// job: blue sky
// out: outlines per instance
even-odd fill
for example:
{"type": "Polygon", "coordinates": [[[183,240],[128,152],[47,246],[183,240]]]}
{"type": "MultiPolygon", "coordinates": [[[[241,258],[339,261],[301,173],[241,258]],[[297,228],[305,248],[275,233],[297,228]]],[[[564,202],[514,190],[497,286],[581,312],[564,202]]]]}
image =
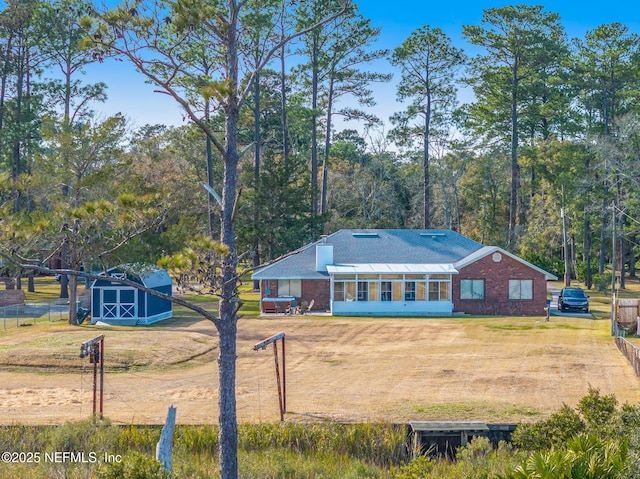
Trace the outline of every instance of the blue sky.
{"type": "MultiPolygon", "coordinates": [[[[381,35],[376,47],[393,49],[404,41],[412,31],[424,25],[440,28],[451,37],[454,44],[473,55],[474,49],[462,39],[462,24],[479,24],[484,9],[524,2],[494,2],[482,0],[464,0],[433,2],[422,0],[355,0],[362,15],[371,19],[373,25],[381,28],[381,35]]],[[[175,125],[185,124],[181,111],[172,99],[154,92],[154,87],[144,83],[144,78],[128,66],[108,62],[91,66],[88,70],[87,81],[104,81],[109,85],[107,102],[102,105],[96,105],[96,109],[106,115],[122,112],[136,127],[148,123],[163,123],[175,125]]],[[[601,24],[619,22],[628,26],[631,32],[640,33],[640,3],[624,0],[606,2],[591,0],[576,2],[564,0],[554,0],[545,2],[527,2],[531,4],[543,4],[546,11],[558,13],[569,37],[580,37],[601,24]]],[[[401,108],[395,101],[395,83],[374,87],[377,105],[372,112],[386,121],[389,115],[401,108]]],[[[386,62],[380,62],[375,66],[379,70],[390,71],[386,62]]]]}

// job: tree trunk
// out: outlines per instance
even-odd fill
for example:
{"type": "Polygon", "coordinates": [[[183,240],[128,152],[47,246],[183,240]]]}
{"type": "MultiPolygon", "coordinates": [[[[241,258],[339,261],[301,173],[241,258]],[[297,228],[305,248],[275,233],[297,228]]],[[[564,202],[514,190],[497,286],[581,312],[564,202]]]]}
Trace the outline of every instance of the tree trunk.
{"type": "Polygon", "coordinates": [[[318,87],[318,59],[317,34],[313,33],[314,37],[313,41],[312,76],[312,107],[311,142],[312,140],[311,149],[311,216],[314,217],[318,214],[318,169],[317,146],[317,115],[316,111],[317,107],[318,87]]]}
{"type": "Polygon", "coordinates": [[[518,145],[518,113],[517,109],[518,93],[518,80],[517,75],[518,69],[516,64],[513,68],[511,108],[511,184],[510,203],[509,226],[509,246],[514,247],[516,240],[516,226],[518,199],[518,194],[520,186],[520,172],[517,153],[518,145]]]}
{"type": "Polygon", "coordinates": [[[591,289],[592,285],[591,263],[592,255],[592,235],[589,214],[585,205],[585,209],[584,213],[585,215],[584,226],[584,259],[586,268],[584,282],[587,289],[591,289]]]}
{"type": "Polygon", "coordinates": [[[327,209],[328,170],[331,142],[332,109],[332,104],[334,91],[333,90],[333,76],[330,81],[327,109],[325,141],[325,146],[323,172],[321,202],[321,214],[326,213],[327,209]]]}
{"type": "MultiPolygon", "coordinates": [[[[287,171],[289,162],[289,149],[287,107],[286,76],[286,64],[285,53],[286,55],[285,45],[283,45],[281,49],[280,58],[280,74],[281,86],[280,84],[281,92],[281,118],[282,124],[283,146],[284,169],[287,171]]],[[[283,10],[284,8],[284,1],[283,3],[283,10]]],[[[283,23],[284,21],[284,14],[283,16],[283,23]]],[[[283,27],[283,33],[284,31],[284,25],[283,27]]]]}
{"type": "MultiPolygon", "coordinates": [[[[14,132],[12,140],[12,178],[14,185],[12,193],[14,201],[13,211],[16,213],[20,211],[20,206],[19,193],[15,185],[21,173],[21,156],[20,152],[21,140],[18,132],[14,132]]],[[[16,89],[16,103],[14,121],[20,131],[22,124],[22,104],[23,92],[24,70],[24,56],[22,48],[20,46],[20,58],[18,58],[18,65],[16,89]]]]}
{"type": "Polygon", "coordinates": [[[69,278],[69,325],[78,325],[77,312],[77,276],[71,275],[69,278]]]}
{"type": "MultiPolygon", "coordinates": [[[[210,193],[207,194],[208,204],[208,212],[209,234],[212,239],[217,238],[216,229],[215,210],[217,202],[210,193]]],[[[213,189],[214,187],[213,164],[212,143],[211,139],[207,135],[206,140],[206,144],[207,176],[208,185],[213,189]]],[[[210,118],[210,102],[207,100],[205,108],[205,119],[208,125],[209,124],[210,118]]]]}
{"type": "Polygon", "coordinates": [[[35,287],[34,272],[32,271],[31,270],[28,274],[28,292],[32,293],[35,292],[35,287]]]}
{"type": "MultiPolygon", "coordinates": [[[[603,186],[602,217],[602,221],[600,233],[599,265],[599,273],[603,275],[605,268],[605,246],[606,230],[608,218],[608,207],[607,205],[609,193],[609,164],[606,158],[604,158],[605,164],[603,186]]],[[[604,134],[605,145],[607,143],[609,134],[609,113],[608,102],[605,95],[603,99],[604,134]]]]}
{"type": "Polygon", "coordinates": [[[219,320],[216,326],[219,333],[219,412],[220,476],[224,479],[234,479],[238,478],[237,437],[237,418],[235,388],[236,370],[236,356],[237,310],[239,304],[237,300],[237,260],[234,218],[237,182],[237,171],[239,159],[237,144],[237,127],[239,118],[238,85],[238,63],[237,40],[238,7],[235,2],[229,1],[229,24],[226,35],[227,49],[225,59],[225,69],[233,92],[224,105],[225,121],[225,141],[224,178],[222,198],[221,241],[228,250],[222,261],[222,282],[219,304],[219,320]]]}
{"type": "Polygon", "coordinates": [[[431,224],[430,201],[430,179],[429,170],[430,156],[429,152],[430,136],[431,106],[430,89],[427,86],[427,106],[425,114],[425,125],[423,143],[424,152],[423,157],[423,220],[423,228],[426,229],[430,228],[431,224]]]}
{"type": "MultiPolygon", "coordinates": [[[[261,126],[260,109],[260,73],[258,72],[254,79],[254,149],[255,153],[254,158],[254,183],[255,195],[253,224],[254,228],[253,263],[254,268],[260,267],[259,237],[258,233],[260,225],[260,207],[259,203],[260,181],[260,163],[261,141],[261,134],[260,130],[261,126]]],[[[260,280],[254,280],[253,285],[253,290],[259,290],[260,280]]]]}
{"type": "Polygon", "coordinates": [[[7,40],[7,46],[5,50],[5,59],[2,74],[2,78],[0,84],[0,131],[3,127],[4,123],[5,103],[7,84],[10,68],[10,63],[12,44],[13,36],[14,35],[10,34],[7,40]]]}

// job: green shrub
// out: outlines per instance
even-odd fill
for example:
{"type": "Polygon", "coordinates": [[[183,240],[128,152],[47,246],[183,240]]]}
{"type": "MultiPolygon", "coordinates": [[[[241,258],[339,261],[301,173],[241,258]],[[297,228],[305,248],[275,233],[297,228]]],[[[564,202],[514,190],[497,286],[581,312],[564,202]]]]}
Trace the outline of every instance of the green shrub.
{"type": "Polygon", "coordinates": [[[619,479],[625,470],[628,455],[628,451],[625,441],[616,441],[598,438],[596,435],[582,434],[573,437],[565,444],[546,452],[533,452],[519,465],[497,476],[500,479],[535,479],[542,478],[565,479],[619,479]]]}
{"type": "Polygon", "coordinates": [[[260,451],[268,448],[285,449],[301,453],[323,452],[340,455],[345,455],[380,466],[388,466],[405,462],[408,457],[406,429],[387,424],[351,424],[347,425],[331,423],[319,424],[276,423],[272,424],[251,425],[247,424],[239,426],[239,448],[246,451],[260,451]]]}
{"type": "Polygon", "coordinates": [[[600,274],[593,274],[593,283],[595,288],[599,291],[605,293],[610,291],[611,285],[611,281],[612,277],[611,273],[604,273],[600,274]]]}
{"type": "Polygon", "coordinates": [[[47,440],[49,432],[49,428],[40,426],[5,426],[0,428],[0,451],[18,452],[23,451],[40,451],[44,450],[47,440]]]}
{"type": "Polygon", "coordinates": [[[108,420],[98,421],[94,419],[90,419],[78,422],[69,422],[57,427],[52,430],[48,444],[48,448],[52,451],[64,451],[77,452],[81,451],[106,452],[114,451],[121,431],[118,427],[112,425],[108,420]]]}
{"type": "Polygon", "coordinates": [[[585,425],[578,413],[565,404],[559,411],[551,415],[548,419],[530,424],[522,424],[518,426],[512,435],[512,442],[517,446],[522,448],[527,451],[544,451],[549,449],[558,444],[562,444],[572,437],[584,431],[585,425]]]}
{"type": "Polygon", "coordinates": [[[164,468],[164,466],[153,457],[136,451],[131,451],[123,455],[121,461],[116,461],[102,465],[98,473],[98,477],[105,479],[167,479],[171,476],[164,468]]]}
{"type": "Polygon", "coordinates": [[[427,456],[419,456],[408,463],[396,469],[391,469],[393,479],[425,479],[433,471],[435,464],[435,460],[427,456]]]}
{"type": "Polygon", "coordinates": [[[580,400],[577,409],[583,418],[589,431],[604,437],[614,438],[621,429],[620,417],[617,410],[618,401],[613,394],[605,396],[601,395],[599,390],[589,387],[588,394],[580,400]]]}

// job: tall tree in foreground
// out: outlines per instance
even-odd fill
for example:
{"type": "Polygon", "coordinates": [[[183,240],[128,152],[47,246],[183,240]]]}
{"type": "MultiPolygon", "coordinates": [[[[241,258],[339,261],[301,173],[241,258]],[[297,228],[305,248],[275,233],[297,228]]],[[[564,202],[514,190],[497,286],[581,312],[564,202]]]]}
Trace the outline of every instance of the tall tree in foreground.
{"type": "Polygon", "coordinates": [[[398,101],[410,101],[408,108],[403,112],[393,116],[392,121],[397,125],[394,131],[394,136],[402,140],[406,144],[411,144],[416,138],[421,139],[423,183],[423,228],[429,228],[431,220],[430,181],[429,168],[431,143],[434,125],[443,125],[449,117],[454,106],[456,94],[455,81],[456,74],[466,61],[462,50],[452,46],[450,38],[438,28],[433,28],[427,25],[413,32],[401,46],[395,49],[391,58],[392,65],[400,67],[402,75],[397,94],[398,101]]]}
{"type": "MultiPolygon", "coordinates": [[[[260,0],[135,0],[100,15],[98,23],[93,28],[91,18],[84,19],[84,25],[91,30],[90,41],[104,52],[118,55],[132,63],[157,89],[175,99],[185,111],[185,115],[204,132],[221,155],[224,166],[221,208],[221,242],[225,252],[222,258],[218,317],[210,316],[219,334],[219,356],[218,360],[219,382],[220,468],[222,479],[235,479],[238,475],[237,448],[237,421],[235,397],[237,314],[241,306],[238,296],[238,257],[236,245],[235,220],[239,158],[238,127],[241,106],[251,93],[255,77],[281,49],[282,45],[343,13],[347,3],[336,4],[334,9],[325,12],[322,18],[303,30],[267,39],[262,45],[264,52],[259,62],[253,66],[247,59],[256,57],[254,51],[248,51],[241,40],[251,34],[244,16],[262,5],[260,0]],[[201,54],[210,56],[212,63],[210,75],[205,77],[194,72],[188,60],[181,56],[181,51],[195,33],[208,40],[201,54]],[[203,111],[189,99],[194,90],[206,99],[212,99],[213,109],[221,112],[224,118],[224,135],[220,135],[204,120],[203,111]],[[196,77],[194,82],[184,81],[196,77]]],[[[268,7],[265,12],[277,25],[281,9],[268,7]]]]}
{"type": "Polygon", "coordinates": [[[498,129],[496,137],[506,136],[510,143],[511,183],[508,245],[513,246],[516,239],[516,227],[518,216],[523,222],[523,215],[519,215],[523,205],[519,204],[520,172],[520,165],[518,157],[519,135],[519,118],[524,102],[524,90],[537,84],[540,66],[549,64],[549,53],[557,51],[556,45],[564,34],[557,14],[545,12],[542,5],[530,6],[522,5],[485,9],[480,26],[463,26],[463,34],[473,44],[486,48],[486,54],[478,56],[473,63],[473,74],[470,80],[478,99],[475,110],[477,116],[486,116],[479,121],[487,128],[498,129]]]}

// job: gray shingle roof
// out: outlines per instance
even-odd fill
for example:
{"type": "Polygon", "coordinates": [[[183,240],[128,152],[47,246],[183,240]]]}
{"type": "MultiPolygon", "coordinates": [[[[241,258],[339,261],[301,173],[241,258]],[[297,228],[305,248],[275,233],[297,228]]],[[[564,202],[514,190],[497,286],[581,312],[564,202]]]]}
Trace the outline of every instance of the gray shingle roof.
{"type": "Polygon", "coordinates": [[[358,264],[381,263],[406,264],[440,264],[455,263],[483,247],[483,245],[451,230],[353,230],[349,229],[339,231],[316,242],[304,246],[290,255],[255,272],[252,279],[315,279],[328,278],[328,273],[316,271],[315,263],[316,257],[316,244],[321,243],[333,245],[334,257],[333,264],[358,264]]]}

